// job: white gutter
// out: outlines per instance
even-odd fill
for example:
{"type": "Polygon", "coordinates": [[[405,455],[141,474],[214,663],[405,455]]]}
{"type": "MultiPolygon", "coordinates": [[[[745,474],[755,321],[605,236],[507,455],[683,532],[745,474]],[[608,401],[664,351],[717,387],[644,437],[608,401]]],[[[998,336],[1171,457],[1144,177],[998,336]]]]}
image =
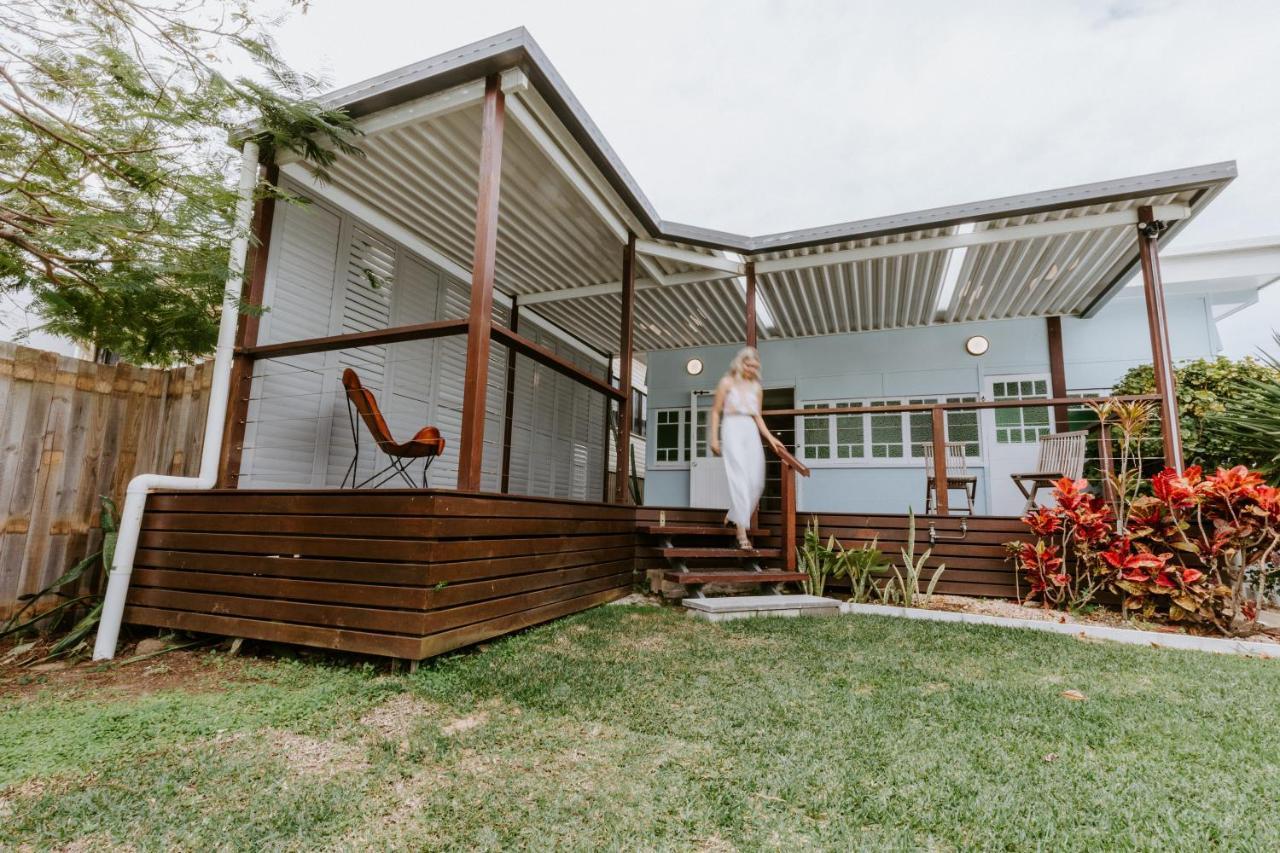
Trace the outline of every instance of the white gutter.
{"type": "Polygon", "coordinates": [[[247,250],[257,182],[259,149],[256,142],[246,141],[243,145],[233,237],[230,249],[229,274],[226,281],[212,376],[199,472],[195,478],[153,474],[135,476],[128,485],[111,569],[93,654],[94,661],[114,658],[147,495],[151,489],[186,490],[207,490],[215,487],[230,391],[230,379],[247,250]]]}

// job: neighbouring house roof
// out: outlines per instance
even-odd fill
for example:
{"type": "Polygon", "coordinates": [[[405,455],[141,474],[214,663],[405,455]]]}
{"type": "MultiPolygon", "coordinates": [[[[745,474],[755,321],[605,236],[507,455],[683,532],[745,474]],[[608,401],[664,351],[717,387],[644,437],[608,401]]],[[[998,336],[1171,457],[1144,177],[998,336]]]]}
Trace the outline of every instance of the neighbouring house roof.
{"type": "Polygon", "coordinates": [[[303,168],[286,165],[285,173],[338,201],[464,279],[471,270],[483,78],[500,73],[507,97],[496,279],[498,289],[605,353],[617,347],[621,245],[630,231],[640,239],[636,340],[641,351],[741,341],[744,264],[756,263],[762,339],[1028,316],[1092,315],[1121,287],[1138,265],[1134,223],[1138,206],[1157,206],[1176,233],[1237,175],[1234,161],[760,236],[734,234],[663,220],[532,37],[521,27],[336,91],[323,99],[361,119],[365,158],[341,157],[328,187],[309,180],[303,168]]]}

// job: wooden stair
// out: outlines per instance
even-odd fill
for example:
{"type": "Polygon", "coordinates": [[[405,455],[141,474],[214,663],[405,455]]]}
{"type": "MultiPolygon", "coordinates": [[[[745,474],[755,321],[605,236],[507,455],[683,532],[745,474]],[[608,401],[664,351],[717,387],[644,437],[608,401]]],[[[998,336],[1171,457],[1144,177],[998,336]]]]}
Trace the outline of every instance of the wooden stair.
{"type": "MultiPolygon", "coordinates": [[[[664,581],[686,587],[691,598],[704,598],[702,587],[709,584],[724,585],[764,585],[771,593],[781,594],[785,584],[802,582],[806,577],[803,573],[765,568],[764,561],[775,561],[783,556],[780,548],[737,548],[733,529],[725,526],[707,525],[643,525],[640,530],[657,540],[658,549],[670,567],[660,575],[664,581]],[[690,560],[716,560],[732,564],[723,567],[705,568],[689,568],[690,560]]],[[[753,538],[767,535],[768,530],[752,529],[747,534],[753,538]]]]}

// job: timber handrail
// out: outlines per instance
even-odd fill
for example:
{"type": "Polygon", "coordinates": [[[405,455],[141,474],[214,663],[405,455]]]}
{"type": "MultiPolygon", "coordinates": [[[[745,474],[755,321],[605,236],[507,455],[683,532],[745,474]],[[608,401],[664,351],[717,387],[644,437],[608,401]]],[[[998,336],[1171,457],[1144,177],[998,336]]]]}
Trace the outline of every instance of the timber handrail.
{"type": "MultiPolygon", "coordinates": [[[[351,333],[239,348],[235,354],[251,360],[268,359],[353,348],[382,345],[462,335],[468,334],[469,322],[466,318],[390,327],[377,330],[351,333]]],[[[553,352],[505,327],[493,325],[490,334],[491,339],[573,380],[615,400],[622,400],[624,396],[622,392],[602,379],[582,369],[553,352]]]]}
{"type": "Polygon", "coordinates": [[[400,326],[371,331],[351,333],[240,348],[236,354],[253,359],[267,359],[353,348],[429,339],[466,334],[468,330],[468,320],[458,319],[400,326]]]}
{"type": "Polygon", "coordinates": [[[810,469],[802,463],[784,447],[773,449],[781,464],[780,494],[781,504],[781,546],[785,571],[795,571],[797,565],[796,542],[796,487],[795,478],[797,474],[807,477],[811,475],[810,469]]]}
{"type": "Polygon", "coordinates": [[[990,401],[978,400],[965,402],[943,403],[902,404],[879,406],[855,406],[812,408],[771,409],[763,412],[762,416],[789,416],[857,414],[879,414],[909,412],[930,412],[936,409],[944,411],[987,409],[1050,407],[1062,405],[1079,405],[1095,402],[1115,401],[1119,402],[1160,401],[1159,395],[1154,394],[1113,396],[1044,398],[990,401]]]}
{"type": "MultiPolygon", "coordinates": [[[[934,473],[936,488],[936,513],[941,516],[950,515],[945,453],[946,431],[945,412],[950,411],[972,411],[986,409],[1031,408],[1081,405],[1096,402],[1155,402],[1161,399],[1158,394],[1087,397],[1063,397],[991,401],[976,400],[964,402],[904,404],[880,406],[851,406],[816,408],[797,408],[766,410],[763,416],[787,416],[794,417],[849,414],[889,414],[909,412],[929,412],[931,417],[934,473]]],[[[787,569],[795,569],[794,473],[789,477],[784,467],[788,465],[807,476],[809,471],[789,453],[785,455],[782,487],[783,509],[783,542],[787,569]],[[792,502],[788,511],[787,499],[792,502]]],[[[1109,448],[1105,440],[1099,443],[1104,455],[1104,471],[1111,471],[1109,448]]],[[[1104,486],[1110,499],[1110,485],[1108,481],[1104,486]]]]}

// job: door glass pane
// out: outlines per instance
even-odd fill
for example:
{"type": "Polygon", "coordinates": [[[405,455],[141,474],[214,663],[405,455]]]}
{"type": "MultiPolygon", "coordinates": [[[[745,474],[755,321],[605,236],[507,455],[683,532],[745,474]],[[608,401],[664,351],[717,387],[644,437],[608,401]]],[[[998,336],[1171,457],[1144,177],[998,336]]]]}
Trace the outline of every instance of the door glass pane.
{"type": "MultiPolygon", "coordinates": [[[[1049,407],[1030,407],[1018,409],[995,409],[996,443],[1035,443],[1039,437],[1050,433],[1049,407]]],[[[993,383],[993,396],[995,400],[1032,399],[1047,397],[1047,380],[1038,379],[993,383]]]]}

